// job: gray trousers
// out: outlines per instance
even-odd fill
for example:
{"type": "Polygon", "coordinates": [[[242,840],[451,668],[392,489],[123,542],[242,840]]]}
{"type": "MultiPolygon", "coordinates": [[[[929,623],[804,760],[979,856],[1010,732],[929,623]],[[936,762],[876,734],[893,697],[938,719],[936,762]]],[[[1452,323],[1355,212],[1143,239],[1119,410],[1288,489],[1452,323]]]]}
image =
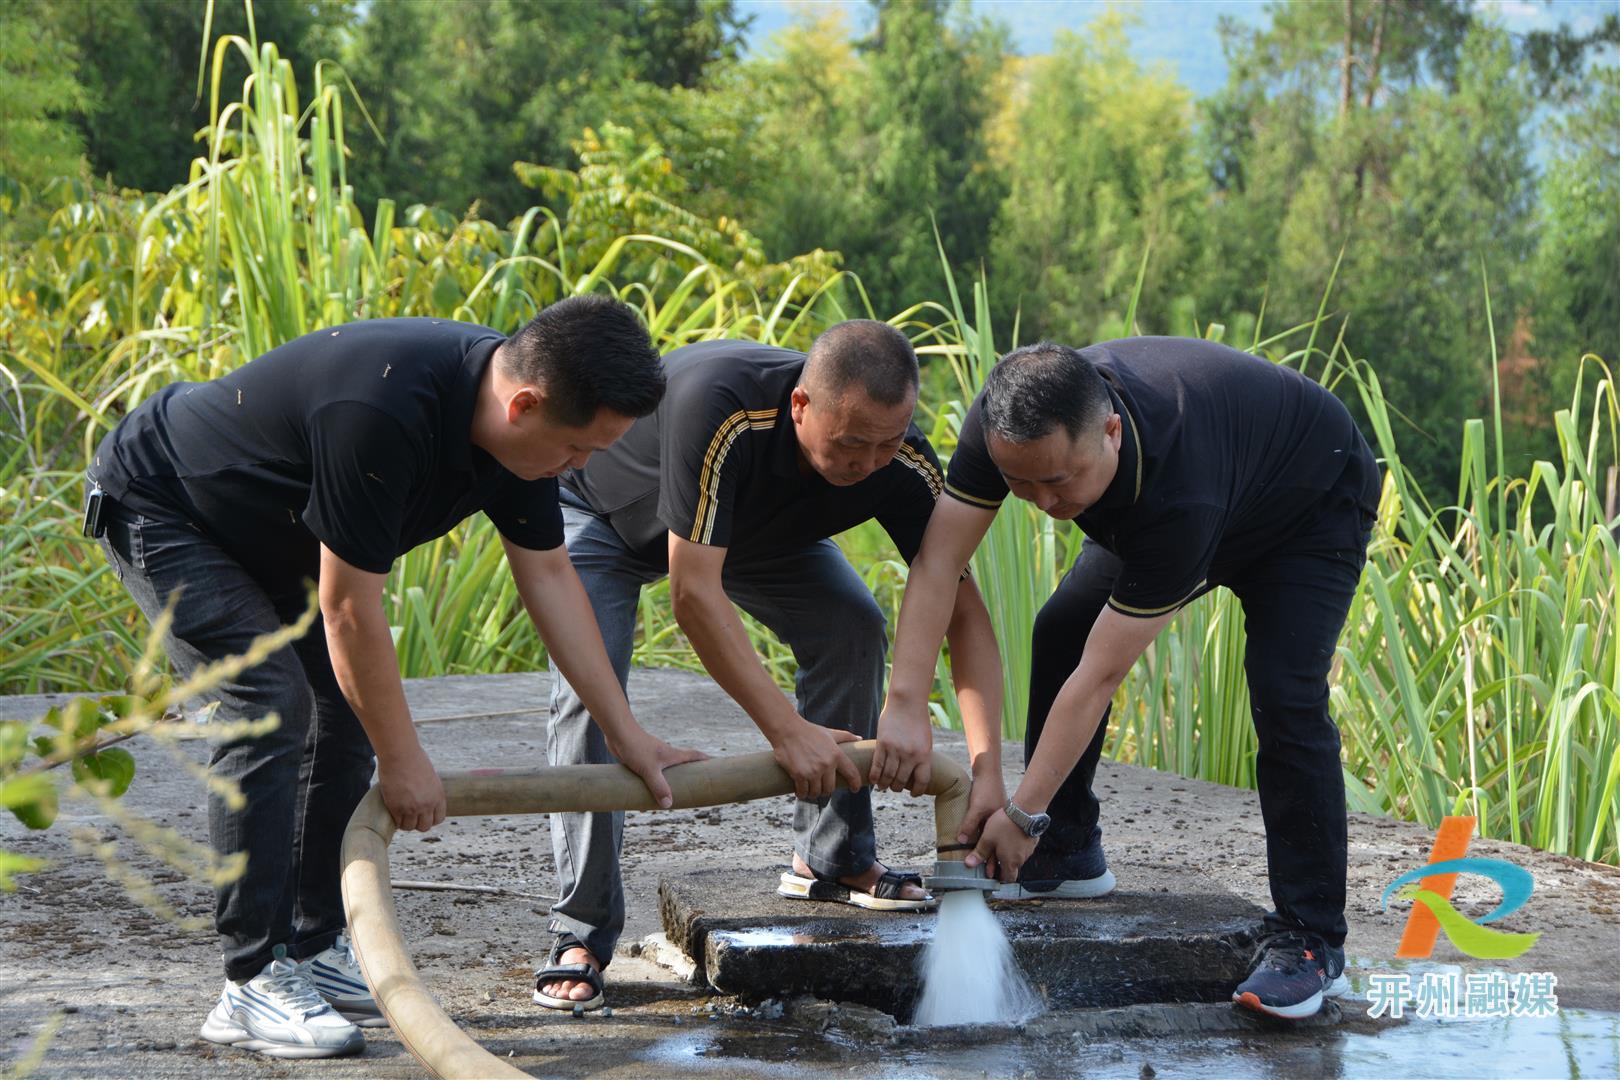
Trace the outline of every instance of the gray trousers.
{"type": "MultiPolygon", "coordinates": [[[[722,580],[728,597],[789,645],[797,661],[796,696],[798,713],[813,723],[872,737],[880,710],[887,641],[885,617],[866,586],[831,540],[825,540],[765,558],[727,561],[722,580]]],[[[551,909],[553,930],[574,933],[604,966],[610,960],[624,924],[625,908],[619,862],[623,813],[551,814],[552,839],[559,878],[559,899],[551,909]]],[[[608,523],[565,490],[562,497],[567,550],[592,604],[610,659],[622,688],[628,676],[640,589],[666,572],[634,555],[608,523]]],[[[796,803],[794,851],[818,874],[839,877],[864,872],[876,859],[869,787],[857,792],[842,790],[826,799],[796,803]]],[[[572,687],[554,668],[547,757],[552,765],[614,762],[603,737],[572,687]]]]}

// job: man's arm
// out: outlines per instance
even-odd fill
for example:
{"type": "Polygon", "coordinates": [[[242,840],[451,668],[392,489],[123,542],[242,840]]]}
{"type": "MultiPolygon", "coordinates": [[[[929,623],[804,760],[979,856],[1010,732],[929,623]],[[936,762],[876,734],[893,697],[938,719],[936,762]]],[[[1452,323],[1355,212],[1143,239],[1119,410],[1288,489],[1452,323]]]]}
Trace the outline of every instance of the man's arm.
{"type": "MultiPolygon", "coordinates": [[[[1002,676],[998,646],[982,597],[971,579],[962,578],[957,584],[954,604],[945,637],[951,648],[951,669],[975,776],[994,777],[994,786],[1000,788],[1000,721],[1002,705],[1002,676]]],[[[891,725],[882,729],[871,775],[874,786],[887,790],[909,790],[914,796],[924,793],[931,778],[931,728],[926,725],[891,725]]]]}
{"type": "Polygon", "coordinates": [[[645,731],[635,719],[609,660],[589,599],[563,547],[534,551],[503,540],[508,562],[520,596],[555,665],[566,678],[601,730],[612,754],[641,778],[660,806],[668,807],[673,799],[662,769],[672,765],[707,757],[699,751],[676,748],[645,731]]]}
{"type": "MultiPolygon", "coordinates": [[[[878,724],[878,745],[870,775],[875,785],[895,789],[906,785],[893,783],[905,765],[890,762],[894,755],[909,761],[913,778],[918,761],[915,749],[930,745],[928,700],[940,647],[948,628],[959,628],[968,638],[952,645],[953,672],[960,686],[969,686],[969,697],[985,699],[979,713],[971,722],[982,736],[993,728],[995,744],[999,750],[1000,684],[999,655],[982,601],[973,587],[971,600],[965,608],[962,573],[995,516],[995,509],[975,507],[948,496],[938,499],[909,573],[898,619],[887,700],[878,724]],[[965,659],[971,668],[965,685],[955,666],[965,659]],[[995,667],[992,691],[989,667],[995,667]]],[[[965,727],[969,722],[968,702],[963,703],[965,727]]]]}
{"type": "Polygon", "coordinates": [[[320,553],[319,599],[332,667],[339,686],[361,723],[377,756],[378,782],[385,804],[400,829],[427,831],[444,820],[446,803],[442,784],[415,731],[405,697],[397,657],[381,600],[387,575],[364,571],[344,561],[323,544],[320,553]]]}
{"type": "Polygon", "coordinates": [[[674,616],[712,678],[743,708],[772,745],[777,762],[794,778],[796,795],[803,800],[831,795],[841,778],[853,791],[862,787],[862,778],[851,760],[837,748],[839,743],[857,740],[853,733],[815,726],[799,715],[762,666],[722,584],[722,571],[727,549],[691,542],[671,532],[669,538],[669,581],[674,616]]]}
{"type": "MultiPolygon", "coordinates": [[[[1040,739],[1012,801],[1021,809],[1030,814],[1045,812],[1055,794],[1074,769],[1102,721],[1103,712],[1135,662],[1176,612],[1172,611],[1149,618],[1131,617],[1105,606],[1088,635],[1081,662],[1061,688],[1052,705],[1040,739]]],[[[1029,838],[999,810],[986,821],[979,843],[966,862],[970,868],[984,861],[993,875],[1004,881],[1015,881],[1023,863],[1035,849],[1038,840],[1029,838]]]]}

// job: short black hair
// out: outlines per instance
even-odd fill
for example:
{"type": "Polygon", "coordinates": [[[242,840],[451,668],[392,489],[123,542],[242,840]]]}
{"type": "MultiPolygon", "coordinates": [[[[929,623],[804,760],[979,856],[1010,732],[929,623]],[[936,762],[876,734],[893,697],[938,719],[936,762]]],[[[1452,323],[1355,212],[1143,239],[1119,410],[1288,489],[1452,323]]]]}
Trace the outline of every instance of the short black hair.
{"type": "Polygon", "coordinates": [[[917,357],[907,336],[889,324],[872,320],[849,320],[829,328],[811,344],[800,382],[824,388],[837,396],[857,384],[876,404],[897,407],[917,392],[919,381],[917,357]]]}
{"type": "Polygon", "coordinates": [[[655,411],[665,392],[665,377],[660,356],[640,319],[628,305],[603,294],[572,296],[546,307],[504,343],[501,352],[503,370],[510,376],[543,388],[549,417],[564,426],[579,427],[593,422],[600,408],[634,419],[655,411]]]}
{"type": "Polygon", "coordinates": [[[1099,371],[1080,352],[1070,347],[1048,342],[1041,342],[1013,350],[1004,356],[992,369],[984,384],[983,417],[987,430],[1006,442],[1022,443],[1046,437],[1055,427],[1062,427],[1072,440],[1104,419],[1112,409],[1112,402],[1099,371]]]}

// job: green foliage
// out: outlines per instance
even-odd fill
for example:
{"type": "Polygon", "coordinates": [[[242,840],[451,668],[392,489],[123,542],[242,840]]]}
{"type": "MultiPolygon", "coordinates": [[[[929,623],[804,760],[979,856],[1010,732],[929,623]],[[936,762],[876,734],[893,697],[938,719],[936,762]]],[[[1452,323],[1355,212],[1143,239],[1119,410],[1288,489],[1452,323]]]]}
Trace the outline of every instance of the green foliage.
{"type": "MultiPolygon", "coordinates": [[[[1140,309],[1160,315],[1171,310],[1173,298],[1189,289],[1203,224],[1204,183],[1194,159],[1190,94],[1173,79],[1141,70],[1129,56],[1124,18],[1111,13],[1094,22],[1085,36],[1062,32],[1051,55],[1030,59],[1013,97],[1001,165],[1010,181],[996,221],[992,265],[1002,312],[1018,310],[1025,340],[1086,341],[1129,334],[1118,320],[1132,294],[1144,250],[1153,253],[1140,293],[1140,309]]],[[[1157,333],[1193,328],[1158,326],[1157,333]]]]}
{"type": "Polygon", "coordinates": [[[1228,30],[1229,86],[1206,105],[1211,173],[1217,184],[1200,306],[1211,311],[1255,310],[1260,299],[1245,282],[1268,281],[1263,299],[1268,317],[1287,326],[1310,321],[1336,267],[1342,284],[1333,292],[1334,309],[1352,313],[1349,334],[1375,359],[1391,406],[1411,433],[1409,463],[1430,489],[1451,481],[1459,465],[1456,425],[1486,402],[1493,376],[1479,347],[1479,329],[1486,320],[1476,279],[1480,258],[1487,259],[1496,292],[1495,336],[1507,341],[1529,295],[1525,271],[1532,244],[1534,194],[1529,129],[1536,103],[1525,66],[1507,35],[1478,20],[1466,3],[1349,5],[1291,3],[1277,6],[1270,26],[1248,31],[1228,30]]]}
{"type": "Polygon", "coordinates": [[[71,40],[59,31],[41,0],[10,0],[0,7],[0,224],[16,213],[21,194],[15,185],[38,192],[54,177],[78,175],[84,171],[84,142],[72,122],[73,113],[84,108],[90,100],[80,80],[78,54],[71,40]]]}
{"type": "MultiPolygon", "coordinates": [[[[1620,66],[1594,69],[1587,80],[1588,97],[1558,127],[1559,152],[1544,179],[1541,230],[1535,262],[1534,349],[1543,362],[1544,393],[1549,401],[1565,400],[1582,368],[1580,356],[1587,351],[1612,360],[1620,357],[1620,66]]],[[[1540,448],[1549,453],[1545,440],[1540,448]]]]}
{"type": "MultiPolygon", "coordinates": [[[[164,195],[119,195],[76,184],[55,185],[38,206],[47,225],[30,243],[14,245],[0,270],[0,325],[6,426],[0,429],[0,509],[12,526],[0,532],[0,686],[9,691],[96,687],[109,671],[128,671],[144,637],[143,621],[95,547],[76,532],[83,462],[104,433],[150,393],[176,378],[210,379],[309,329],[357,318],[428,314],[514,329],[543,305],[576,292],[611,290],[640,311],[661,348],[719,334],[745,334],[804,347],[821,324],[844,316],[834,256],[816,252],[786,264],[766,263],[746,231],[731,221],[704,222],[672,201],[685,184],[656,150],[644,151],[629,132],[615,131],[578,173],[551,173],[565,216],[534,207],[509,228],[416,205],[399,216],[385,199],[368,225],[355,204],[344,157],[345,98],[329,66],[315,72],[313,101],[304,104],[291,66],[269,42],[256,51],[242,38],[225,38],[208,57],[211,86],[207,154],[192,163],[189,182],[164,195]],[[240,102],[226,103],[223,81],[232,56],[250,70],[240,102]],[[632,180],[656,185],[644,199],[632,180]]],[[[399,562],[386,599],[407,674],[531,669],[545,657],[506,579],[496,532],[480,517],[434,547],[399,562]]]]}
{"type": "MultiPolygon", "coordinates": [[[[1459,59],[1455,93],[1429,89],[1414,92],[1403,105],[1406,149],[1389,167],[1387,183],[1371,184],[1349,241],[1336,302],[1352,312],[1354,340],[1376,342],[1380,351],[1372,356],[1390,399],[1423,436],[1409,442],[1408,462],[1430,489],[1453,479],[1459,466],[1457,433],[1459,418],[1478,414],[1489,394],[1492,370],[1481,344],[1483,327],[1506,342],[1527,285],[1522,269],[1530,260],[1533,187],[1526,130],[1533,105],[1524,77],[1514,65],[1505,34],[1479,27],[1471,33],[1459,59]],[[1496,309],[1492,327],[1477,283],[1481,258],[1489,267],[1496,309]]],[[[1315,277],[1295,264],[1294,281],[1315,277]]]]}
{"type": "MultiPolygon", "coordinates": [[[[297,58],[301,72],[312,73],[316,56],[327,55],[354,5],[348,0],[256,0],[250,8],[239,0],[119,0],[115,2],[56,3],[48,5],[56,31],[74,43],[80,56],[80,74],[89,98],[78,119],[93,172],[126,187],[162,191],[183,177],[196,149],[195,134],[209,122],[206,100],[198,95],[198,59],[209,47],[203,24],[211,17],[213,32],[276,42],[283,54],[297,58]]],[[[246,69],[233,59],[226,76],[240,81],[246,69]]]]}
{"type": "Polygon", "coordinates": [[[458,213],[477,202],[492,219],[503,221],[527,208],[532,198],[511,171],[514,160],[567,163],[570,143],[582,129],[617,119],[615,104],[622,97],[638,97],[650,88],[691,87],[716,63],[735,57],[741,24],[728,0],[607,0],[597,3],[552,3],[545,0],[487,0],[477,3],[437,3],[424,0],[380,0],[366,6],[342,55],[367,106],[375,111],[382,137],[352,140],[363,205],[382,197],[445,206],[458,213]]]}
{"type": "MultiPolygon", "coordinates": [[[[519,161],[513,167],[523,184],[541,190],[547,199],[566,208],[560,222],[548,220],[535,241],[540,248],[559,247],[583,265],[597,262],[624,236],[652,235],[689,249],[700,260],[764,293],[778,291],[796,276],[806,296],[830,282],[837,270],[838,255],[819,251],[775,265],[768,263],[761,244],[732,217],[706,218],[684,208],[688,184],[656,141],[644,145],[632,130],[609,123],[600,134],[588,127],[574,147],[582,166],[576,171],[519,161]]],[[[639,250],[624,261],[620,272],[657,292],[673,286],[686,272],[666,247],[639,250]]]]}
{"type": "Polygon", "coordinates": [[[928,224],[932,216],[952,258],[969,267],[981,265],[989,253],[990,225],[1003,190],[1002,179],[989,167],[983,131],[991,106],[983,90],[999,69],[1006,46],[1006,32],[991,22],[951,16],[951,6],[942,0],[885,0],[877,3],[876,30],[863,47],[865,66],[859,139],[838,157],[856,192],[855,205],[870,216],[854,218],[830,240],[858,270],[880,308],[892,310],[936,287],[938,253],[928,224]]]}
{"type": "MultiPolygon", "coordinates": [[[[262,735],[280,722],[274,714],[255,720],[209,723],[212,710],[189,719],[181,714],[181,705],[231,680],[296,640],[311,628],[319,608],[312,588],[304,613],[290,625],[254,639],[244,653],[204,665],[176,685],[157,675],[155,662],[173,619],[172,605],[154,622],[130,671],[130,693],[93,698],[81,697],[48,711],[36,724],[0,720],[0,804],[29,829],[44,830],[55,824],[62,797],[89,800],[99,815],[123,826],[126,835],[149,855],[182,872],[216,885],[236,878],[246,865],[246,852],[223,856],[182,836],[177,830],[141,818],[118,804],[136,776],[135,757],[117,744],[141,736],[171,754],[177,767],[187,768],[216,796],[235,806],[244,798],[234,782],[207,774],[207,769],[174,752],[180,740],[209,738],[220,742],[262,735]],[[55,771],[68,764],[67,774],[55,771]]],[[[133,871],[118,853],[118,845],[81,826],[75,830],[75,846],[101,860],[109,876],[123,885],[136,901],[187,929],[200,928],[201,921],[181,919],[149,879],[133,871]]],[[[38,872],[47,865],[41,860],[0,849],[0,891],[15,892],[14,874],[38,872]]]]}

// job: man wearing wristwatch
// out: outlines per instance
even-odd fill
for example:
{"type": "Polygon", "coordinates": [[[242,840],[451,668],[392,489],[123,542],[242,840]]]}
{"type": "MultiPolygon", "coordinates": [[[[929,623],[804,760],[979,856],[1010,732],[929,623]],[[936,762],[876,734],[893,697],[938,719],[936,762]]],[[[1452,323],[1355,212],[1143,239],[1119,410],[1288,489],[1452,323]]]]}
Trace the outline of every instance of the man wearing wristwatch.
{"type": "Polygon", "coordinates": [[[1027,837],[1037,840],[1046,833],[1051,823],[1051,816],[1044,812],[1031,814],[1020,809],[1014,801],[1008,798],[1004,810],[1006,815],[1027,837]]]}
{"type": "Polygon", "coordinates": [[[1286,368],[1206,340],[1134,337],[1078,350],[1042,342],[1003,357],[965,417],[941,498],[911,568],[898,625],[888,700],[878,738],[925,729],[928,694],[948,608],[942,603],[1009,492],[1082,529],[1086,539],[1077,560],[1034,621],[1025,775],[1003,810],[965,821],[964,832],[978,840],[968,866],[984,863],[1008,896],[1093,897],[1111,891],[1092,786],[1112,699],[1134,662],[1181,607],[1219,584],[1239,596],[1246,616],[1248,680],[1259,747],[1257,774],[1274,910],[1267,915],[1261,958],[1232,996],[1246,1007],[1284,1018],[1306,1017],[1343,990],[1347,824],[1338,732],[1328,713],[1327,676],[1362,567],[1381,484],[1377,464],[1345,406],[1322,386],[1286,368]]]}

